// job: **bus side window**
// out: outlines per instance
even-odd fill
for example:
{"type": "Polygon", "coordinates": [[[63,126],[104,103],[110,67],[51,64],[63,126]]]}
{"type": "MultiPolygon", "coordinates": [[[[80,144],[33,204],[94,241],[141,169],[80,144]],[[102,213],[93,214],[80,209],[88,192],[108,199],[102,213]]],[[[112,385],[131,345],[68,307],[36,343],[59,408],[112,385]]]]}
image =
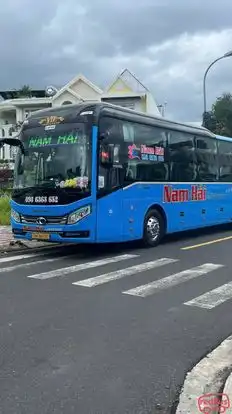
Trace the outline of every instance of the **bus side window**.
{"type": "Polygon", "coordinates": [[[125,183],[140,181],[145,182],[164,181],[168,181],[169,177],[169,170],[167,152],[167,132],[163,129],[155,126],[126,121],[122,121],[123,125],[122,129],[123,131],[124,141],[125,155],[125,183]]]}
{"type": "Polygon", "coordinates": [[[197,167],[195,150],[194,137],[193,135],[175,131],[170,131],[169,136],[169,146],[170,168],[170,181],[177,182],[189,182],[196,181],[197,177],[197,167]]]}
{"type": "Polygon", "coordinates": [[[133,144],[135,139],[134,137],[135,133],[134,132],[134,127],[132,123],[123,121],[122,126],[124,142],[133,142],[133,144]]]}
{"type": "Polygon", "coordinates": [[[218,155],[219,163],[219,180],[222,182],[232,182],[232,142],[225,141],[219,140],[218,143],[218,151],[219,157],[218,155]]]}
{"type": "Polygon", "coordinates": [[[198,181],[202,181],[209,182],[218,180],[219,172],[218,162],[217,157],[217,143],[216,139],[202,136],[203,137],[196,137],[196,154],[198,170],[198,181]]]}
{"type": "Polygon", "coordinates": [[[120,138],[121,133],[120,130],[120,122],[115,118],[104,116],[100,118],[99,129],[99,135],[101,136],[103,135],[107,141],[108,142],[112,144],[120,143],[121,139],[120,138]]]}

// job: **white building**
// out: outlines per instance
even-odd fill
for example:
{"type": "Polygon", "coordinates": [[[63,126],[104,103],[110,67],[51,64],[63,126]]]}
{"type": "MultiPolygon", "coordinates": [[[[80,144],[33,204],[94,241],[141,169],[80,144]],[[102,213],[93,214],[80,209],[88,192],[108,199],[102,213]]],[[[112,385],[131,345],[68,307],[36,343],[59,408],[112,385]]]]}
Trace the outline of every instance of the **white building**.
{"type": "Polygon", "coordinates": [[[112,104],[130,108],[138,111],[160,116],[161,115],[157,105],[150,91],[127,69],[124,69],[120,74],[106,89],[102,95],[101,100],[112,104]]]}
{"type": "Polygon", "coordinates": [[[100,88],[95,85],[82,75],[78,75],[62,88],[55,94],[52,100],[52,106],[58,106],[68,104],[76,103],[90,100],[91,101],[95,100],[100,101],[102,96],[103,92],[100,88]]]}
{"type": "MultiPolygon", "coordinates": [[[[0,120],[0,138],[5,137],[14,137],[18,132],[22,122],[31,112],[48,107],[81,102],[90,100],[103,101],[122,106],[131,108],[139,111],[161,116],[159,109],[151,93],[129,70],[125,69],[121,73],[111,84],[108,88],[104,91],[95,85],[82,75],[78,75],[67,84],[55,93],[54,97],[47,97],[45,91],[31,91],[32,98],[15,98],[16,91],[0,92],[0,120]]],[[[14,148],[5,145],[0,151],[0,159],[9,160],[13,158],[13,154],[14,148]]]]}
{"type": "MultiPolygon", "coordinates": [[[[0,138],[7,137],[14,137],[18,132],[21,124],[24,119],[32,112],[44,108],[52,106],[52,99],[44,96],[45,97],[19,98],[5,99],[3,98],[0,102],[0,138]]],[[[5,146],[0,149],[0,159],[10,160],[13,156],[13,147],[5,146]]],[[[0,92],[0,96],[4,97],[4,94],[8,94],[8,96],[12,93],[6,92],[4,93],[0,92]]]]}

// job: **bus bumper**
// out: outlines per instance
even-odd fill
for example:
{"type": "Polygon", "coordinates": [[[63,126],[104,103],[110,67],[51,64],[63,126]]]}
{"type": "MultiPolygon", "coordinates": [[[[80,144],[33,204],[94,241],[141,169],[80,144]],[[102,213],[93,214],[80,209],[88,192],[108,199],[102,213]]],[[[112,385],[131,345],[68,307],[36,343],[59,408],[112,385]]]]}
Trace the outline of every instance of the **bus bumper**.
{"type": "Polygon", "coordinates": [[[81,244],[86,243],[94,243],[96,238],[91,237],[91,233],[88,230],[84,231],[71,231],[69,228],[69,231],[56,231],[50,232],[45,230],[41,231],[34,230],[32,231],[26,231],[12,226],[12,230],[14,238],[19,240],[36,241],[51,243],[58,243],[62,244],[67,243],[81,244]]]}
{"type": "MultiPolygon", "coordinates": [[[[15,221],[14,218],[11,218],[11,222],[12,232],[15,239],[34,241],[40,241],[50,243],[76,243],[91,243],[95,242],[95,214],[90,214],[83,218],[78,222],[73,224],[59,224],[49,223],[41,225],[37,223],[24,223],[15,221]]],[[[47,222],[49,218],[47,215],[47,222]]]]}

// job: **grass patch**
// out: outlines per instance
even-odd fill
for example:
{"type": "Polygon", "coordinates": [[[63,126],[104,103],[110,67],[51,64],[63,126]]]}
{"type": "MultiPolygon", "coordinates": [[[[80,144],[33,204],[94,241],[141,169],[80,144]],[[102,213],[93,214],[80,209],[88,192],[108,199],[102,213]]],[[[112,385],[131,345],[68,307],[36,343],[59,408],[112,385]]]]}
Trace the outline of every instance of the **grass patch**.
{"type": "Polygon", "coordinates": [[[10,214],[11,210],[10,205],[10,197],[6,196],[2,196],[4,197],[0,197],[0,225],[10,225],[10,214]]]}

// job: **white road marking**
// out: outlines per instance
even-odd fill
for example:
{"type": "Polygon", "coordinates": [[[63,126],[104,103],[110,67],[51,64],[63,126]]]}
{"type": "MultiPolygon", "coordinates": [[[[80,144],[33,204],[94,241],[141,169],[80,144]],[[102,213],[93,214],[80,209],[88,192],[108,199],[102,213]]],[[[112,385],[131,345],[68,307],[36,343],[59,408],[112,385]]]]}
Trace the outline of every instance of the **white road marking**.
{"type": "Polygon", "coordinates": [[[0,259],[0,263],[4,263],[14,261],[27,259],[39,256],[41,256],[41,253],[37,253],[39,254],[28,254],[15,256],[5,257],[1,257],[0,259]]]}
{"type": "Polygon", "coordinates": [[[226,301],[232,298],[232,282],[230,282],[208,292],[189,301],[184,303],[184,305],[197,307],[207,309],[212,309],[220,305],[226,301]]]}
{"type": "Polygon", "coordinates": [[[163,258],[148,262],[146,262],[141,264],[115,271],[100,275],[101,276],[94,277],[76,282],[72,284],[75,285],[87,287],[93,287],[112,281],[116,280],[145,271],[162,266],[178,261],[178,259],[163,258]]]}
{"type": "Polygon", "coordinates": [[[155,293],[159,291],[171,288],[171,287],[187,281],[200,276],[204,274],[208,273],[221,267],[224,265],[217,264],[207,263],[200,266],[182,271],[178,273],[173,274],[169,276],[147,284],[139,286],[135,288],[123,292],[121,293],[131,295],[133,296],[146,297],[155,293]]]}
{"type": "Polygon", "coordinates": [[[31,266],[53,262],[67,258],[70,258],[70,255],[66,256],[65,256],[48,259],[43,259],[43,260],[28,262],[21,264],[16,264],[16,265],[3,268],[0,268],[0,273],[7,273],[12,271],[17,270],[20,268],[30,267],[31,266]]]}
{"type": "Polygon", "coordinates": [[[63,268],[47,272],[32,275],[28,276],[28,278],[44,280],[44,279],[48,279],[63,276],[72,273],[84,270],[101,266],[125,260],[136,258],[138,257],[138,255],[126,254],[125,255],[121,255],[113,257],[103,259],[89,262],[63,268]]]}

